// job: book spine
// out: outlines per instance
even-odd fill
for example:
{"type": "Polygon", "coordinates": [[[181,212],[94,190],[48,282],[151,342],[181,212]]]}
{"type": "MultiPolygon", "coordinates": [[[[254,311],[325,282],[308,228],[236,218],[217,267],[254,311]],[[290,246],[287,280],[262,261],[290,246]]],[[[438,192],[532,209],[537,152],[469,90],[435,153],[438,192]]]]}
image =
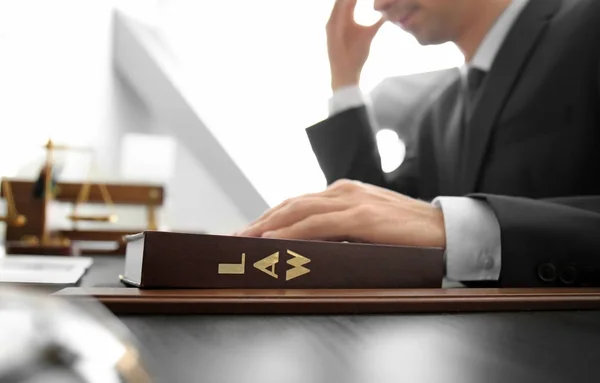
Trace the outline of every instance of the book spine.
{"type": "Polygon", "coordinates": [[[268,288],[294,289],[323,288],[440,288],[443,277],[443,249],[424,249],[328,242],[295,241],[253,238],[149,232],[145,236],[141,287],[150,288],[268,288]]]}

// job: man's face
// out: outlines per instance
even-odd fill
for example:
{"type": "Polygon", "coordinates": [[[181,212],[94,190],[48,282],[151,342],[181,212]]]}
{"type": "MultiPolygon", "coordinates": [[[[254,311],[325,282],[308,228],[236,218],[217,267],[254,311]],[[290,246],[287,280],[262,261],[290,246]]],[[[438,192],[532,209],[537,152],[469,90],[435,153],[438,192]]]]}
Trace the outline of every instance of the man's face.
{"type": "MultiPolygon", "coordinates": [[[[392,22],[413,35],[422,45],[435,44],[439,44],[454,40],[458,34],[458,30],[462,23],[462,18],[469,9],[468,4],[470,0],[375,0],[375,9],[383,14],[388,21],[392,22]]],[[[488,1],[486,0],[476,0],[479,1],[488,1]]]]}

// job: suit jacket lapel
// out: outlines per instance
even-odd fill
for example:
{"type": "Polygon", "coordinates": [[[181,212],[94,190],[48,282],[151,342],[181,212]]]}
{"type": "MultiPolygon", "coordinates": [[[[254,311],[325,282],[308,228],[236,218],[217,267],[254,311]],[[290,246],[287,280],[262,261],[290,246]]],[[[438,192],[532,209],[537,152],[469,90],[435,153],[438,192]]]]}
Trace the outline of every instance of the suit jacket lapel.
{"type": "Polygon", "coordinates": [[[550,19],[559,8],[561,0],[531,0],[509,33],[485,81],[483,92],[465,133],[465,140],[462,171],[462,189],[461,194],[467,194],[474,191],[483,163],[485,154],[494,125],[523,69],[550,19]]]}

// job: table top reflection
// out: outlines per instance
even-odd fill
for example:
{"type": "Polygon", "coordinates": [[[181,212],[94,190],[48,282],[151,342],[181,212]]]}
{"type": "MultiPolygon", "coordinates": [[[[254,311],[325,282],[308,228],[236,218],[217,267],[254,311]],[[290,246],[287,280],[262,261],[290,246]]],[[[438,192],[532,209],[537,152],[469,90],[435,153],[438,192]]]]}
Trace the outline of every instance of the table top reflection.
{"type": "MultiPolygon", "coordinates": [[[[265,382],[455,382],[598,382],[600,378],[600,311],[572,312],[545,312],[404,315],[306,316],[166,316],[151,315],[118,317],[139,341],[140,347],[150,361],[156,382],[265,382]]],[[[123,264],[122,258],[99,257],[82,282],[83,286],[116,286],[123,264]]]]}

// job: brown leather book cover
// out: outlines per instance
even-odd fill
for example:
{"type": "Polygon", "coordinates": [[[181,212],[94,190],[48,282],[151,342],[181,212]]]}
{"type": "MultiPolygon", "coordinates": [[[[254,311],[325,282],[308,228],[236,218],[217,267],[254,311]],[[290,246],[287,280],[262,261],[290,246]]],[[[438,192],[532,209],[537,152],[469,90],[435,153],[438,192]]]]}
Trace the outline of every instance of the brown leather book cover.
{"type": "Polygon", "coordinates": [[[71,300],[88,300],[99,301],[115,314],[169,314],[178,315],[201,314],[372,314],[418,313],[487,312],[545,310],[600,310],[600,289],[575,288],[569,289],[380,289],[254,289],[250,290],[230,289],[199,289],[145,290],[124,287],[120,288],[65,288],[54,295],[71,300]]]}
{"type": "Polygon", "coordinates": [[[444,271],[443,249],[429,249],[340,242],[305,241],[152,231],[126,237],[127,242],[125,271],[122,279],[124,283],[142,288],[160,288],[213,289],[234,288],[243,289],[266,288],[304,289],[333,288],[432,288],[441,287],[444,271]]]}

